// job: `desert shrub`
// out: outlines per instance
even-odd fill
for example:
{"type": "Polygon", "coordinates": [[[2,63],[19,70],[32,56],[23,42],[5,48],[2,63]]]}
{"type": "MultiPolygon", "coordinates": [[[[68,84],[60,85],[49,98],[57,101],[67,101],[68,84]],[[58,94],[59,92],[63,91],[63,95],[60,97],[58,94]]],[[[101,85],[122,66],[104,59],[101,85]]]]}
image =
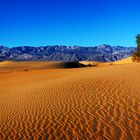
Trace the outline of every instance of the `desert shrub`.
{"type": "Polygon", "coordinates": [[[140,62],[140,35],[139,33],[136,37],[137,49],[136,50],[132,55],[132,60],[135,62],[140,62]]]}
{"type": "Polygon", "coordinates": [[[132,60],[135,62],[140,62],[140,51],[136,50],[133,54],[132,56],[132,60]]]}

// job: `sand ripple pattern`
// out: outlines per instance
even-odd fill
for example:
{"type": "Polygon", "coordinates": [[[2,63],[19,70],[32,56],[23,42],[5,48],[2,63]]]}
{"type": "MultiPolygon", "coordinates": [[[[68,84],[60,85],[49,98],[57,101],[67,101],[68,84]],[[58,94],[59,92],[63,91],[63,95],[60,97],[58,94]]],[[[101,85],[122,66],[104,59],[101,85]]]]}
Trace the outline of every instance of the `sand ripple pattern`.
{"type": "Polygon", "coordinates": [[[54,76],[48,76],[49,71],[40,72],[22,72],[16,77],[9,73],[9,77],[15,77],[15,81],[8,81],[3,82],[3,86],[9,86],[9,89],[2,90],[0,87],[0,95],[0,140],[21,140],[19,139],[27,140],[45,139],[50,140],[56,139],[57,140],[96,140],[138,140],[140,137],[140,98],[138,88],[136,89],[129,79],[125,79],[125,76],[121,78],[119,77],[125,68],[122,69],[117,76],[114,74],[120,66],[116,68],[112,67],[103,68],[95,70],[95,68],[90,68],[67,70],[56,70],[49,74],[54,76]]]}

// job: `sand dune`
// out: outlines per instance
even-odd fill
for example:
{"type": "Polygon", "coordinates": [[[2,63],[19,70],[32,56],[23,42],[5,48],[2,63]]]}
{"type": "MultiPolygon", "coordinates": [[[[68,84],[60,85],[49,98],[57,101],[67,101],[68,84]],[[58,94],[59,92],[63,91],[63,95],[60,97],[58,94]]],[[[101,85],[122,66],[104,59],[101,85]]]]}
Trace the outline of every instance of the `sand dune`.
{"type": "Polygon", "coordinates": [[[0,72],[6,72],[21,71],[37,70],[50,69],[58,69],[73,68],[87,67],[89,65],[85,65],[81,63],[77,62],[60,62],[56,61],[52,62],[39,61],[39,62],[34,61],[24,62],[25,61],[21,62],[5,61],[1,62],[0,63],[0,72]]]}
{"type": "Polygon", "coordinates": [[[100,62],[94,61],[80,61],[81,64],[83,64],[87,66],[98,66],[102,64],[105,64],[100,62]]]}
{"type": "Polygon", "coordinates": [[[127,57],[129,58],[125,58],[125,59],[113,62],[113,64],[127,64],[134,63],[132,61],[132,57],[127,57]]]}
{"type": "Polygon", "coordinates": [[[50,64],[52,67],[52,63],[30,62],[11,62],[0,64],[0,139],[4,140],[11,139],[16,139],[14,140],[23,139],[27,140],[34,139],[58,139],[63,140],[67,139],[86,140],[111,140],[138,140],[140,137],[140,86],[139,88],[140,80],[140,65],[136,63],[121,65],[116,65],[104,67],[91,67],[68,69],[53,67],[50,69],[46,69],[50,64]],[[28,67],[29,71],[24,71],[28,67]]]}
{"type": "Polygon", "coordinates": [[[62,62],[42,62],[44,61],[40,62],[34,62],[36,61],[30,62],[17,62],[7,61],[3,61],[5,62],[0,62],[0,72],[6,72],[21,71],[28,70],[43,69],[56,68],[58,68],[56,67],[60,65],[58,64],[62,62]]]}

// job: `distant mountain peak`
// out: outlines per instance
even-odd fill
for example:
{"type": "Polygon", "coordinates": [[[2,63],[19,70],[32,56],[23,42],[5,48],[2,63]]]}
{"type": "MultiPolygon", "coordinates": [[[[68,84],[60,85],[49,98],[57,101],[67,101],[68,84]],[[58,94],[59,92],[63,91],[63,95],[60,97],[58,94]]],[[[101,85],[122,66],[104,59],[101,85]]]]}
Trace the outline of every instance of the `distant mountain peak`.
{"type": "Polygon", "coordinates": [[[65,46],[61,45],[47,46],[36,47],[28,46],[22,46],[10,48],[0,45],[0,60],[8,60],[25,61],[40,60],[45,61],[43,60],[50,61],[100,61],[105,62],[119,60],[129,56],[135,51],[135,48],[130,47],[112,46],[106,44],[102,44],[102,45],[94,47],[90,47],[72,46],[65,46]]]}

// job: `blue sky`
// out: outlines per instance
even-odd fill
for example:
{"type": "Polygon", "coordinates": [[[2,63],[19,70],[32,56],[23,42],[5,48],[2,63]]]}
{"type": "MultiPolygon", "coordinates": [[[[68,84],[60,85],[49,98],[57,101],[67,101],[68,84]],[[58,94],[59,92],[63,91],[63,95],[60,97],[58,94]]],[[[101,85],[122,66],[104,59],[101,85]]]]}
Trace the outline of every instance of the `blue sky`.
{"type": "Polygon", "coordinates": [[[27,45],[34,46],[57,45],[67,45],[94,46],[102,44],[116,45],[129,46],[136,46],[135,40],[135,36],[140,32],[140,9],[139,11],[140,0],[0,0],[0,44],[10,47],[27,45]]]}

